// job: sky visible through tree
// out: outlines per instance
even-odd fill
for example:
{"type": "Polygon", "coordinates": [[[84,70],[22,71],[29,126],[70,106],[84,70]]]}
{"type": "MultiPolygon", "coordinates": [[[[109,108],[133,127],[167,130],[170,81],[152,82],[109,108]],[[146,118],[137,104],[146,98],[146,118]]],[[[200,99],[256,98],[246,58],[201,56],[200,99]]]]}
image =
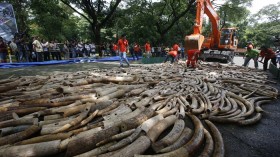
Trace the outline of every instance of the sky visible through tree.
{"type": "MultiPolygon", "coordinates": [[[[251,14],[255,14],[256,13],[262,8],[265,6],[269,5],[270,4],[277,4],[277,2],[280,2],[280,0],[253,0],[252,5],[252,6],[247,8],[250,10],[251,14]]],[[[226,0],[216,0],[216,3],[223,4],[225,1],[226,0]]]]}

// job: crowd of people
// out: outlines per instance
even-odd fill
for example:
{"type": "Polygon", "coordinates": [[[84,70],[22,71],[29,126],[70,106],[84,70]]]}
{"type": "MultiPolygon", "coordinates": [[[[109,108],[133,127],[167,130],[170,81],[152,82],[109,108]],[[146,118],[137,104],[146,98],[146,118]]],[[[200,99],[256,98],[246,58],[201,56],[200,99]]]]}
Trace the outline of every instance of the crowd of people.
{"type": "MultiPolygon", "coordinates": [[[[54,60],[58,60],[82,57],[108,56],[116,56],[123,55],[122,51],[123,51],[122,45],[119,41],[116,43],[113,42],[109,43],[103,43],[97,46],[94,42],[90,42],[68,41],[62,42],[55,40],[48,41],[44,39],[40,38],[36,36],[31,38],[24,34],[16,34],[12,40],[8,42],[4,42],[3,38],[1,38],[0,45],[0,59],[1,63],[6,63],[9,55],[14,55],[16,62],[40,62],[54,60]]],[[[139,60],[139,56],[143,56],[148,58],[153,57],[163,57],[167,55],[169,48],[164,46],[152,47],[148,40],[142,47],[139,43],[127,44],[125,48],[130,54],[134,60],[139,60]]],[[[183,51],[183,48],[180,49],[183,51]]]]}
{"type": "MultiPolygon", "coordinates": [[[[101,56],[120,56],[120,66],[123,67],[123,61],[125,61],[128,67],[130,64],[127,58],[127,53],[130,53],[134,60],[139,60],[139,56],[143,56],[148,58],[153,57],[165,57],[165,63],[171,58],[171,63],[173,63],[179,59],[185,57],[184,47],[180,44],[174,43],[171,48],[163,46],[152,47],[149,41],[148,41],[142,46],[137,43],[129,44],[125,34],[123,34],[117,43],[112,42],[109,44],[104,43],[100,45],[96,45],[92,42],[88,42],[66,41],[62,43],[56,40],[48,41],[40,38],[36,36],[31,38],[23,34],[16,34],[13,40],[6,43],[1,36],[0,39],[0,59],[1,63],[7,62],[7,57],[9,54],[13,54],[17,62],[40,62],[54,60],[58,60],[74,58],[79,57],[95,57],[98,53],[100,57],[101,56]]],[[[255,68],[258,68],[258,62],[263,62],[263,70],[267,70],[269,59],[277,68],[277,62],[280,69],[280,54],[279,50],[275,52],[267,46],[261,46],[258,51],[250,41],[247,46],[247,50],[244,57],[244,62],[243,66],[248,66],[250,60],[253,60],[255,68]],[[259,56],[261,58],[259,61],[259,56]]],[[[192,51],[188,51],[186,54],[188,55],[188,59],[186,62],[187,66],[195,68],[197,63],[198,57],[200,52],[197,50],[192,51]]]]}
{"type": "Polygon", "coordinates": [[[71,41],[59,42],[56,40],[47,41],[36,36],[32,38],[24,35],[16,35],[13,40],[6,43],[1,39],[2,43],[1,48],[1,62],[7,62],[7,57],[10,53],[14,55],[17,62],[40,62],[54,60],[59,60],[80,57],[91,56],[95,54],[96,47],[94,43],[84,42],[71,41]]]}

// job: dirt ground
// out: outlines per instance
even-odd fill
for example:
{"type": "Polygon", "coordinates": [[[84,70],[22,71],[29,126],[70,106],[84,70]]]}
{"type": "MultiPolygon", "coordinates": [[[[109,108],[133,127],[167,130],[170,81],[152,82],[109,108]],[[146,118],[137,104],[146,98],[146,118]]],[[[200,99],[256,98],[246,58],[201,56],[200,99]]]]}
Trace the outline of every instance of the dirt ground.
{"type": "MultiPolygon", "coordinates": [[[[265,111],[261,120],[259,123],[251,126],[245,126],[243,127],[234,125],[220,124],[216,124],[222,134],[224,140],[225,146],[226,157],[279,157],[280,155],[280,118],[280,99],[276,99],[272,103],[262,106],[265,111]]],[[[84,63],[82,64],[54,65],[46,66],[42,66],[22,68],[0,69],[0,79],[7,78],[13,76],[19,76],[42,75],[48,75],[56,71],[69,72],[80,71],[84,71],[97,68],[109,69],[110,68],[119,66],[118,63],[84,63]]],[[[280,86],[278,82],[277,84],[271,84],[271,86],[277,87],[280,91],[280,86]]],[[[271,80],[273,80],[273,76],[270,76],[271,80]]]]}

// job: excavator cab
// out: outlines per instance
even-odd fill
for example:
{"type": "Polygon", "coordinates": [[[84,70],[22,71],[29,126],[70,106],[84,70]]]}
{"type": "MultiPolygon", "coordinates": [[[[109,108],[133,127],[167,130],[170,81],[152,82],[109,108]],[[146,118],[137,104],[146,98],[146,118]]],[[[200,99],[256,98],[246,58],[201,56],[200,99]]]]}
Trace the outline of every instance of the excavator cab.
{"type": "Polygon", "coordinates": [[[220,20],[219,16],[212,5],[212,2],[209,0],[196,0],[196,16],[195,23],[193,29],[193,34],[189,35],[185,37],[185,53],[191,50],[200,51],[200,58],[204,58],[202,60],[213,59],[223,60],[227,62],[229,61],[232,62],[234,55],[234,51],[237,47],[238,41],[236,28],[224,28],[220,29],[220,24],[219,20],[220,20]],[[204,12],[209,18],[211,23],[212,31],[211,35],[205,39],[202,34],[203,18],[204,12]]]}
{"type": "Polygon", "coordinates": [[[237,38],[237,32],[235,28],[224,28],[221,30],[219,44],[219,49],[236,49],[238,41],[237,38]]]}

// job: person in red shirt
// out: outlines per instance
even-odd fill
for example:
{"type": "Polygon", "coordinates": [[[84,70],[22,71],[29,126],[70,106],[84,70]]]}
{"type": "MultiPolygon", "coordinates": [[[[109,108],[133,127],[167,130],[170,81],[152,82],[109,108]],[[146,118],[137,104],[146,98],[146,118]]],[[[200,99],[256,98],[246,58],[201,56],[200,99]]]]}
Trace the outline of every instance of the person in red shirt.
{"type": "Polygon", "coordinates": [[[125,61],[129,67],[130,65],[126,56],[126,54],[128,46],[128,42],[126,38],[126,36],[124,33],[118,41],[119,54],[120,58],[120,66],[123,67],[123,60],[125,60],[125,61]]]}
{"type": "Polygon", "coordinates": [[[193,68],[197,67],[196,66],[198,56],[200,52],[199,50],[195,49],[193,50],[187,50],[187,62],[186,63],[188,68],[191,64],[192,68],[193,68]]]}
{"type": "Polygon", "coordinates": [[[267,70],[268,62],[271,58],[271,60],[272,64],[276,66],[277,68],[276,59],[276,53],[270,49],[265,46],[260,46],[262,47],[258,50],[261,50],[260,55],[262,57],[261,60],[261,62],[264,58],[263,69],[265,71],[267,70]]]}
{"type": "Polygon", "coordinates": [[[114,43],[112,41],[112,44],[110,46],[112,56],[116,56],[118,48],[118,46],[114,43]]]}
{"type": "Polygon", "coordinates": [[[148,40],[145,45],[145,52],[147,56],[147,58],[150,58],[151,54],[151,46],[148,40]]]}
{"type": "Polygon", "coordinates": [[[140,47],[135,41],[133,49],[134,54],[133,52],[133,59],[135,59],[135,56],[138,61],[139,59],[139,57],[138,56],[140,52],[140,47]]]}
{"type": "Polygon", "coordinates": [[[175,51],[179,51],[179,45],[175,43],[173,46],[173,50],[175,51]]]}
{"type": "Polygon", "coordinates": [[[173,61],[178,61],[178,58],[180,54],[180,51],[170,50],[172,51],[169,51],[165,59],[164,63],[166,63],[169,59],[171,56],[171,63],[175,62],[173,61]]]}

